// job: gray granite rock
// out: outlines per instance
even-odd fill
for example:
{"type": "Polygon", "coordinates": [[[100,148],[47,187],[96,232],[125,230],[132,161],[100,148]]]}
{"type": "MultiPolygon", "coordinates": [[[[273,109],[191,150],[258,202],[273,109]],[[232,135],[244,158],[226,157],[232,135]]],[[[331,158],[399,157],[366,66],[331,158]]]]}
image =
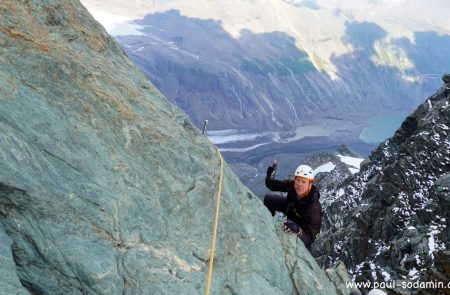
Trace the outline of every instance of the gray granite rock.
{"type": "Polygon", "coordinates": [[[21,284],[16,272],[16,268],[11,249],[12,240],[5,234],[2,227],[0,227],[0,279],[1,285],[0,290],[2,294],[29,294],[25,288],[21,284]]]}

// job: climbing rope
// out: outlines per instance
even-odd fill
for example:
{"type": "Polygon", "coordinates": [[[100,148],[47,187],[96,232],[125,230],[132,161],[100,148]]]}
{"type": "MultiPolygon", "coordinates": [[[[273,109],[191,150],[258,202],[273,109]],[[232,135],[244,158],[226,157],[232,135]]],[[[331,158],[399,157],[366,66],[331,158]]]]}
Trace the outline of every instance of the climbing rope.
{"type": "Polygon", "coordinates": [[[221,154],[218,148],[216,147],[220,160],[220,170],[219,181],[218,192],[216,208],[215,219],[211,249],[209,263],[205,294],[208,295],[210,294],[210,290],[212,273],[213,267],[214,257],[215,247],[219,217],[220,200],[222,187],[223,175],[223,159],[221,154]]]}

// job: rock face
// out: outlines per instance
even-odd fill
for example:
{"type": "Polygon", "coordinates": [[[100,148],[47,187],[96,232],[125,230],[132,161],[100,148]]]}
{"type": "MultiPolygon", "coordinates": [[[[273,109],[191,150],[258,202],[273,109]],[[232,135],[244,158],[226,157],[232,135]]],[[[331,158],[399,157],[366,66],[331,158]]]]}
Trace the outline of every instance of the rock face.
{"type": "Polygon", "coordinates": [[[382,144],[362,163],[360,171],[326,196],[326,214],[332,226],[330,230],[322,236],[316,245],[322,252],[325,265],[339,260],[344,261],[356,280],[366,281],[403,280],[426,282],[436,278],[446,284],[450,281],[449,267],[450,229],[449,231],[450,188],[450,82],[447,74],[443,78],[445,84],[432,96],[404,121],[393,137],[382,144]]]}
{"type": "MultiPolygon", "coordinates": [[[[204,293],[219,175],[219,158],[213,145],[199,134],[184,114],[170,104],[128,60],[121,49],[91,17],[78,1],[60,0],[2,1],[0,5],[0,294],[197,294],[204,293]]],[[[342,294],[345,276],[328,275],[321,270],[298,239],[280,232],[278,223],[272,219],[260,201],[243,186],[225,164],[219,227],[211,294],[342,294]]]]}

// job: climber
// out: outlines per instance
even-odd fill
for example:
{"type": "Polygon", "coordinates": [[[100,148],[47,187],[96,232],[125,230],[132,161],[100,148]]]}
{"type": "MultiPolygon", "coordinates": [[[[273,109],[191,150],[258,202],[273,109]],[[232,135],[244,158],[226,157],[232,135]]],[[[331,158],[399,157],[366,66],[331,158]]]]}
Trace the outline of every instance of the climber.
{"type": "Polygon", "coordinates": [[[296,234],[304,243],[307,249],[319,235],[321,226],[321,205],[319,201],[320,196],[319,191],[314,184],[314,176],[313,169],[306,165],[300,165],[295,171],[294,176],[294,180],[275,180],[276,161],[272,166],[268,167],[265,181],[266,187],[272,191],[285,192],[288,196],[283,196],[272,194],[265,195],[264,200],[264,204],[269,210],[274,217],[275,211],[283,212],[286,215],[287,219],[282,228],[285,232],[296,234]]]}

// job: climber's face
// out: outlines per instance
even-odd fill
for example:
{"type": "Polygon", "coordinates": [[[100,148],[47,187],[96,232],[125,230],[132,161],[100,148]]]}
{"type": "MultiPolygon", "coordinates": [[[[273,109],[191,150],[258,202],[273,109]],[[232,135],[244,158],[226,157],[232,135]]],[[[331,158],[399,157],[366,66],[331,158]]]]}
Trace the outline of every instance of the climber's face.
{"type": "Polygon", "coordinates": [[[296,192],[298,197],[301,197],[299,198],[306,196],[310,189],[311,189],[312,183],[310,183],[310,180],[303,177],[297,177],[299,176],[295,177],[294,186],[296,192]]]}

